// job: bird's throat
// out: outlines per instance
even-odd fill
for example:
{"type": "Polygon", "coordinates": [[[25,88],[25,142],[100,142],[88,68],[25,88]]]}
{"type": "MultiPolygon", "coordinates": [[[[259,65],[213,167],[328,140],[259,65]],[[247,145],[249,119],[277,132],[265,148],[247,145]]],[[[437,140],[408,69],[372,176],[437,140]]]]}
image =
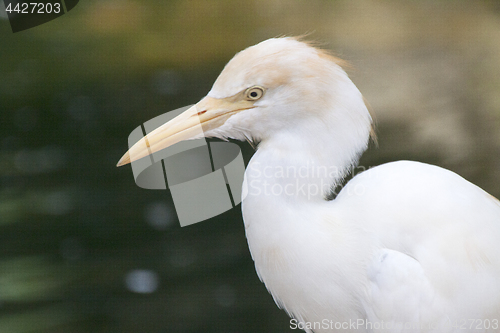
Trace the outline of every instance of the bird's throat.
{"type": "Polygon", "coordinates": [[[303,142],[296,144],[290,142],[278,144],[261,144],[257,152],[250,161],[245,173],[244,198],[260,198],[257,200],[278,199],[291,203],[298,203],[306,201],[318,201],[325,200],[336,186],[341,183],[344,177],[356,163],[357,159],[334,154],[315,147],[307,147],[303,142]]]}

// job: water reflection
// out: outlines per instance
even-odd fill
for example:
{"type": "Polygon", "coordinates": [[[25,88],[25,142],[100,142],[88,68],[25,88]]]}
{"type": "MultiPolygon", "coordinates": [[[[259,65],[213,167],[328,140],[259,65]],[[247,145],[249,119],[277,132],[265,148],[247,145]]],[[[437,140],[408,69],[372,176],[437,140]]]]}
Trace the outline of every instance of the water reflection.
{"type": "Polygon", "coordinates": [[[217,304],[218,304],[223,307],[230,307],[234,305],[236,301],[236,293],[235,288],[229,285],[221,285],[215,289],[215,296],[217,304]]]}
{"type": "Polygon", "coordinates": [[[172,206],[167,205],[165,202],[154,202],[148,205],[147,205],[144,212],[146,220],[150,226],[158,230],[164,230],[174,225],[176,221],[176,215],[175,211],[172,206]]]}
{"type": "Polygon", "coordinates": [[[51,145],[36,149],[24,149],[16,153],[14,157],[14,165],[21,173],[32,174],[53,172],[63,168],[66,164],[67,159],[65,151],[60,147],[56,145],[51,145]]]}
{"type": "Polygon", "coordinates": [[[133,292],[147,294],[155,292],[159,286],[159,277],[157,273],[150,270],[134,270],[127,273],[125,278],[125,282],[128,289],[133,292]]]}
{"type": "Polygon", "coordinates": [[[70,237],[61,241],[60,247],[60,251],[61,255],[65,260],[70,261],[75,261],[79,260],[83,258],[86,251],[79,239],[70,237]]]}
{"type": "Polygon", "coordinates": [[[27,132],[33,129],[34,129],[37,124],[38,118],[38,111],[30,107],[23,107],[16,112],[14,116],[14,124],[21,130],[25,132],[27,132]]]}

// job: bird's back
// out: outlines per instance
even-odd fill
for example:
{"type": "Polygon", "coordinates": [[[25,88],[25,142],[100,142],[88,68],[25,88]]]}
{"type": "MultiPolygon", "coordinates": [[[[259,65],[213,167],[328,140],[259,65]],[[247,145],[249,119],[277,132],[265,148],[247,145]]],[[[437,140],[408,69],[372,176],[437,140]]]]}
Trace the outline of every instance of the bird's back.
{"type": "Polygon", "coordinates": [[[368,233],[375,244],[371,259],[366,266],[366,298],[362,299],[368,320],[375,322],[382,320],[386,323],[413,323],[420,327],[404,332],[500,332],[500,202],[486,192],[452,172],[438,167],[416,162],[401,161],[386,164],[369,170],[353,178],[341,192],[333,204],[336,210],[368,233]]]}

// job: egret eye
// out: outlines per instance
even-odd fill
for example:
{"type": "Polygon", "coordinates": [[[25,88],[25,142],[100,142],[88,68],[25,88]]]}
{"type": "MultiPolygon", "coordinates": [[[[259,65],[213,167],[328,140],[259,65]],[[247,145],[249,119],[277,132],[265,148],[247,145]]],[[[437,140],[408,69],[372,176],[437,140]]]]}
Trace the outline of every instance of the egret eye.
{"type": "Polygon", "coordinates": [[[255,87],[248,88],[245,93],[246,99],[252,101],[258,100],[259,99],[263,96],[264,92],[264,88],[263,88],[259,86],[253,86],[255,87]]]}

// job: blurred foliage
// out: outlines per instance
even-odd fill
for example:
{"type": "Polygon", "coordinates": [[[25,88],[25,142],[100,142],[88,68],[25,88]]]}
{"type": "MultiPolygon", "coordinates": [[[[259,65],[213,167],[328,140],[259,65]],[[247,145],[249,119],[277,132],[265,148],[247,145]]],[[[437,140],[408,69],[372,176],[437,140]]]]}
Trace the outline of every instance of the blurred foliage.
{"type": "MultiPolygon", "coordinates": [[[[277,308],[256,275],[247,247],[239,208],[210,220],[180,229],[168,191],[148,191],[136,187],[129,167],[115,169],[115,164],[127,148],[127,135],[139,124],[169,110],[194,103],[208,91],[214,79],[233,54],[250,45],[274,36],[307,34],[352,63],[351,76],[371,104],[377,121],[380,149],[370,149],[361,162],[365,167],[403,158],[430,162],[452,169],[498,197],[500,189],[500,1],[439,1],[313,0],[189,1],[87,0],[56,21],[13,35],[3,13],[0,17],[0,332],[289,332],[288,316],[277,308]]],[[[253,150],[242,144],[246,161],[253,150]]]]}

